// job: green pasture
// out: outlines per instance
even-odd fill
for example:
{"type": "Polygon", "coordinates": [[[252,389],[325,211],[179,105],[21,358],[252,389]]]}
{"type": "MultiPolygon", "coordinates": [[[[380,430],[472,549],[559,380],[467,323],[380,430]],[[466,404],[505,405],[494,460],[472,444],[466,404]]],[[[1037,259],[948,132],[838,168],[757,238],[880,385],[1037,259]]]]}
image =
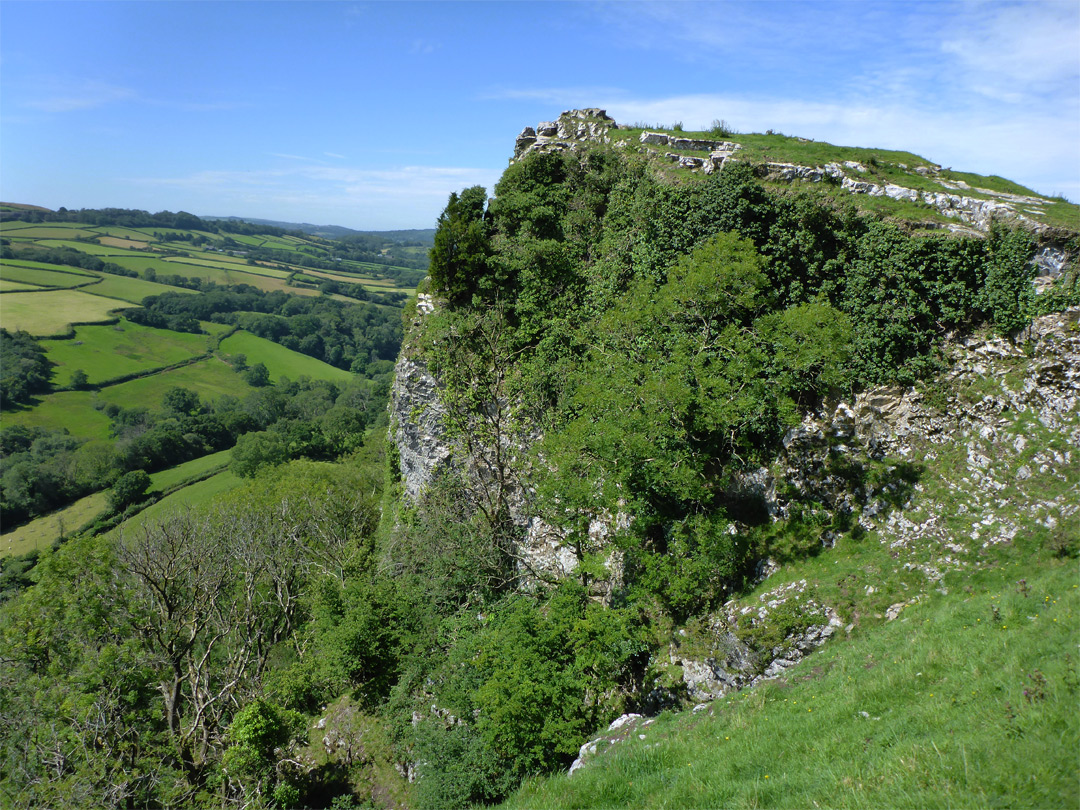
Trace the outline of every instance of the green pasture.
{"type": "Polygon", "coordinates": [[[396,289],[392,280],[384,279],[372,279],[360,274],[355,275],[329,271],[310,269],[305,269],[304,274],[347,283],[359,283],[373,291],[385,291],[389,289],[396,289]]]}
{"type": "Polygon", "coordinates": [[[185,272],[184,266],[178,266],[176,262],[170,262],[158,257],[150,257],[138,254],[130,255],[118,255],[110,261],[122,267],[142,273],[147,269],[152,269],[159,274],[178,274],[187,277],[209,277],[209,273],[201,275],[194,273],[185,272]]]}
{"type": "Polygon", "coordinates": [[[227,469],[208,478],[198,481],[171,494],[125,521],[116,531],[131,531],[149,522],[160,520],[171,514],[189,508],[207,504],[220,495],[241,485],[244,481],[227,469]]]}
{"type": "Polygon", "coordinates": [[[138,252],[121,248],[94,243],[66,240],[47,239],[43,240],[36,240],[34,244],[50,248],[70,248],[85,253],[102,257],[120,256],[143,255],[150,257],[157,255],[149,252],[138,252]]]}
{"type": "Polygon", "coordinates": [[[172,387],[180,386],[197,392],[205,402],[226,395],[241,397],[253,390],[244,379],[222,360],[213,357],[179,368],[100,389],[98,396],[101,401],[114,403],[123,407],[131,407],[134,403],[155,410],[160,409],[164,393],[172,387]]]}
{"type": "MultiPolygon", "coordinates": [[[[130,228],[131,233],[140,233],[143,240],[155,240],[155,234],[170,235],[189,234],[200,235],[206,238],[220,241],[222,237],[220,235],[204,231],[160,227],[130,228]]],[[[186,243],[171,243],[183,247],[186,243]]]]}
{"type": "Polygon", "coordinates": [[[303,375],[316,379],[323,379],[339,382],[349,381],[353,376],[351,372],[337,368],[317,359],[289,349],[266,339],[241,330],[222,341],[219,350],[229,355],[244,354],[249,365],[261,362],[267,367],[272,381],[276,382],[284,376],[294,380],[303,375]]]}
{"type": "Polygon", "coordinates": [[[29,292],[5,296],[0,306],[4,326],[12,331],[24,330],[35,336],[63,334],[71,323],[90,323],[110,320],[113,316],[112,311],[130,307],[130,305],[113,299],[92,295],[76,290],[54,290],[38,292],[29,292]]]}
{"type": "Polygon", "coordinates": [[[44,269],[37,267],[28,267],[17,264],[6,264],[0,265],[0,278],[27,284],[45,287],[72,287],[89,283],[96,279],[97,275],[70,272],[59,270],[44,269]]]}
{"type": "Polygon", "coordinates": [[[91,278],[97,275],[91,271],[68,265],[58,264],[22,259],[5,259],[0,261],[0,275],[4,275],[8,268],[19,268],[44,270],[91,278]]]}
{"type": "Polygon", "coordinates": [[[199,321],[200,325],[204,332],[211,336],[215,336],[223,334],[233,328],[230,324],[223,324],[210,321],[199,321]]]}
{"type": "Polygon", "coordinates": [[[201,259],[211,261],[225,265],[232,265],[247,266],[247,258],[200,247],[187,249],[183,252],[190,254],[186,257],[174,257],[178,261],[193,261],[201,259]]]}
{"type": "Polygon", "coordinates": [[[7,291],[15,291],[36,290],[40,290],[40,285],[30,284],[15,281],[0,277],[0,292],[7,291]]]}
{"type": "Polygon", "coordinates": [[[11,238],[36,240],[41,239],[49,239],[70,240],[81,236],[90,237],[97,235],[91,230],[79,227],[60,225],[44,225],[36,224],[32,227],[22,228],[9,232],[6,224],[0,231],[4,235],[11,238]]]}
{"type": "Polygon", "coordinates": [[[115,378],[170,365],[204,354],[208,349],[208,337],[143,326],[123,320],[111,326],[76,326],[74,338],[43,341],[49,361],[58,364],[53,376],[60,385],[69,385],[72,372],[79,368],[87,374],[89,383],[96,385],[115,378]]]}
{"type": "Polygon", "coordinates": [[[36,519],[0,536],[0,556],[21,555],[34,550],[41,550],[49,547],[63,534],[69,534],[94,519],[108,507],[108,492],[98,492],[85,497],[65,508],[36,519]]]}
{"type": "MultiPolygon", "coordinates": [[[[62,391],[41,396],[33,407],[3,412],[3,424],[8,425],[22,425],[26,427],[40,427],[53,430],[63,427],[72,435],[81,439],[109,439],[110,420],[104,413],[94,407],[98,395],[90,391],[62,391]]],[[[133,402],[120,403],[130,407],[133,402]]]]}
{"type": "Polygon", "coordinates": [[[269,236],[265,238],[262,246],[270,248],[295,251],[300,245],[306,245],[317,246],[309,241],[286,237],[269,236]]]}
{"type": "Polygon", "coordinates": [[[112,260],[118,265],[141,272],[148,268],[154,269],[158,274],[177,275],[191,279],[200,279],[204,281],[212,281],[219,285],[225,286],[239,284],[247,284],[267,292],[278,290],[289,290],[283,278],[277,278],[237,269],[228,269],[219,265],[214,267],[209,263],[203,266],[177,260],[118,257],[112,260]]]}
{"type": "Polygon", "coordinates": [[[230,238],[235,242],[239,244],[255,247],[261,246],[263,243],[265,238],[260,236],[237,234],[224,234],[225,237],[230,238]]]}
{"type": "Polygon", "coordinates": [[[166,491],[186,482],[205,479],[211,474],[225,467],[230,461],[232,450],[227,449],[192,460],[168,469],[151,474],[151,491],[166,491]]]}
{"type": "Polygon", "coordinates": [[[209,267],[234,272],[238,271],[257,275],[278,278],[287,278],[290,273],[261,265],[248,265],[245,260],[240,263],[225,261],[219,258],[184,258],[166,259],[171,263],[192,265],[198,267],[209,267]]]}
{"type": "Polygon", "coordinates": [[[1075,562],[1062,561],[1026,572],[1011,566],[949,585],[959,593],[905,610],[903,618],[848,643],[834,642],[779,679],[708,704],[702,712],[661,715],[653,725],[637,727],[614,747],[601,743],[592,763],[575,773],[532,780],[504,806],[517,808],[644,807],[900,808],[1077,807],[1080,797],[1075,748],[1080,731],[1076,666],[1078,605],[1075,562]]]}
{"type": "MultiPolygon", "coordinates": [[[[134,241],[153,241],[153,237],[148,233],[135,228],[119,226],[96,226],[92,229],[96,235],[102,235],[127,239],[134,241]]],[[[152,232],[152,228],[148,230],[152,232]]]]}
{"type": "Polygon", "coordinates": [[[94,295],[117,299],[135,304],[140,304],[144,298],[169,292],[195,295],[196,291],[185,288],[171,286],[136,278],[102,274],[100,283],[86,288],[85,291],[94,295]]]}

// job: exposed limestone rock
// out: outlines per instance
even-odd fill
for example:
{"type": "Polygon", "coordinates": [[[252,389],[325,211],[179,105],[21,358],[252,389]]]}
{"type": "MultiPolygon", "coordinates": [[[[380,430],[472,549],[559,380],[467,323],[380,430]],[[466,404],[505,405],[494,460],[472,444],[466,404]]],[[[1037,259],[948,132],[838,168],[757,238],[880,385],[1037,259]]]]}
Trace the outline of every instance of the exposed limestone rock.
{"type": "Polygon", "coordinates": [[[540,122],[534,131],[531,127],[526,127],[516,141],[513,162],[534,151],[563,151],[577,149],[580,144],[589,142],[610,143],[608,132],[617,124],[600,108],[585,108],[574,110],[564,111],[557,121],[540,122]]]}
{"type": "Polygon", "coordinates": [[[399,454],[399,467],[405,494],[411,500],[416,500],[439,472],[447,467],[452,454],[450,445],[446,437],[445,410],[438,396],[439,385],[422,361],[407,356],[403,353],[397,361],[390,397],[390,410],[393,435],[399,454]]]}
{"type": "Polygon", "coordinates": [[[1063,250],[1050,246],[1046,246],[1032,259],[1040,276],[1056,278],[1062,274],[1068,262],[1068,257],[1063,250]]]}
{"type": "Polygon", "coordinates": [[[655,718],[644,718],[641,714],[632,713],[622,715],[610,724],[606,733],[583,744],[579,750],[579,755],[571,765],[567,775],[572,775],[585,764],[587,760],[597,753],[602,747],[606,748],[621,742],[635,734],[641,739],[645,739],[647,735],[640,733],[654,723],[655,718]]]}
{"type": "Polygon", "coordinates": [[[526,126],[519,135],[515,142],[515,155],[521,154],[534,144],[537,138],[537,132],[531,127],[526,126]]]}
{"type": "MultiPolygon", "coordinates": [[[[730,600],[705,626],[690,637],[683,630],[670,647],[665,664],[676,669],[687,699],[696,702],[715,700],[733,691],[778,677],[831,637],[842,623],[835,610],[805,597],[808,582],[801,580],[779,586],[759,596],[756,604],[742,605],[730,600]],[[773,621],[772,613],[789,601],[797,604],[799,613],[807,623],[802,629],[793,630],[776,646],[763,649],[755,644],[756,629],[773,621]]],[[[655,703],[664,703],[661,687],[648,697],[655,703]]]]}

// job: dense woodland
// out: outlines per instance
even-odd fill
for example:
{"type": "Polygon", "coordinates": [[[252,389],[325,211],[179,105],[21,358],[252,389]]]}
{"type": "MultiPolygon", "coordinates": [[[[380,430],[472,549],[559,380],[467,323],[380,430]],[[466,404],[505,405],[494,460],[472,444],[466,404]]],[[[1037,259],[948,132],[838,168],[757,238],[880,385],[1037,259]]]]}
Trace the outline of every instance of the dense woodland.
{"type": "MultiPolygon", "coordinates": [[[[134,531],[75,539],[41,558],[29,587],[4,605],[0,631],[0,791],[10,806],[364,807],[406,802],[434,809],[500,801],[527,776],[567,767],[588,735],[624,711],[677,705],[683,696],[649,664],[679,624],[701,616],[746,585],[754,563],[783,541],[791,554],[814,552],[797,544],[799,518],[771,527],[733,486],[738,473],[770,459],[785,431],[821,399],[880,383],[925,381],[940,367],[943,340],[981,327],[1015,334],[1038,311],[1078,301],[1075,282],[1037,300],[1031,292],[1033,240],[1025,231],[996,228],[985,240],[917,235],[814,194],[769,192],[737,165],[700,182],[664,182],[634,158],[600,148],[530,156],[509,167],[490,200],[480,187],[453,194],[440,220],[431,257],[430,290],[440,303],[405,344],[439,375],[449,435],[464,449],[508,447],[525,435],[543,435],[522,462],[489,453],[478,476],[446,473],[415,504],[402,500],[396,460],[384,423],[366,431],[371,415],[351,425],[358,391],[312,384],[266,387],[242,402],[202,403],[178,392],[166,413],[113,413],[118,436],[199,435],[203,425],[249,421],[234,462],[291,456],[313,436],[295,420],[339,437],[347,457],[335,467],[302,460],[258,471],[249,487],[212,510],[184,514],[134,531]],[[579,560],[574,578],[546,582],[526,573],[515,550],[523,530],[511,520],[509,496],[517,477],[534,493],[531,508],[562,533],[579,560]],[[330,711],[348,712],[359,748],[308,746],[309,729],[330,711]],[[631,518],[601,546],[589,531],[589,520],[622,512],[631,518]],[[623,581],[604,591],[611,545],[624,555],[623,581]]],[[[148,300],[146,313],[230,322],[358,372],[386,360],[391,342],[350,343],[350,312],[324,299],[278,299],[244,290],[148,300]]],[[[64,448],[60,436],[4,436],[7,459],[64,448]]]]}

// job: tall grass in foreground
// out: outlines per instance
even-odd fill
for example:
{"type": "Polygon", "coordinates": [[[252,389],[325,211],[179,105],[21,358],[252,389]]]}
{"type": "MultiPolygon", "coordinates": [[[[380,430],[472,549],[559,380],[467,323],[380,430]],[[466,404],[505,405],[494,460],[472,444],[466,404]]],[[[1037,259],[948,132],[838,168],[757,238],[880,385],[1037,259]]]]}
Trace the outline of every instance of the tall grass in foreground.
{"type": "Polygon", "coordinates": [[[709,711],[665,715],[634,733],[573,775],[530,780],[506,806],[518,808],[653,807],[866,807],[1020,807],[1080,807],[1080,720],[1077,673],[1080,603],[1076,561],[1053,561],[1036,568],[1010,563],[949,582],[951,593],[906,609],[899,619],[859,638],[825,647],[778,681],[717,701],[709,711]]]}

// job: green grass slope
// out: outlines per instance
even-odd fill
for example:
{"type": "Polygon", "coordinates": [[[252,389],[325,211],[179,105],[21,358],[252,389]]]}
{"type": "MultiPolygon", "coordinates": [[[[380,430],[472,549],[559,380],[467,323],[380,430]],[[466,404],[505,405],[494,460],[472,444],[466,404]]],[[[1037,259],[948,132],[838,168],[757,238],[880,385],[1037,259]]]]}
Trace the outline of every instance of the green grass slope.
{"type": "Polygon", "coordinates": [[[1077,627],[1080,605],[1075,563],[1060,561],[1033,568],[1004,560],[993,569],[949,582],[951,592],[907,611],[901,619],[816,654],[781,679],[715,702],[702,712],[665,715],[650,725],[637,724],[573,775],[531,781],[505,806],[515,808],[655,807],[675,808],[828,807],[872,808],[893,807],[1076,807],[1080,801],[1076,742],[1080,737],[1077,673],[1077,627]]]}
{"type": "Polygon", "coordinates": [[[276,382],[284,376],[294,380],[301,376],[340,382],[345,382],[354,377],[349,371],[337,368],[317,359],[292,350],[266,339],[241,330],[223,340],[220,345],[220,351],[228,356],[245,355],[248,365],[262,362],[270,373],[271,381],[276,382]]]}
{"type": "Polygon", "coordinates": [[[72,373],[79,368],[86,373],[90,384],[96,385],[115,378],[170,365],[204,354],[208,349],[206,336],[147,327],[121,320],[118,324],[110,326],[89,325],[76,328],[74,338],[48,341],[43,344],[50,361],[56,364],[54,379],[61,384],[68,384],[72,373]]]}

